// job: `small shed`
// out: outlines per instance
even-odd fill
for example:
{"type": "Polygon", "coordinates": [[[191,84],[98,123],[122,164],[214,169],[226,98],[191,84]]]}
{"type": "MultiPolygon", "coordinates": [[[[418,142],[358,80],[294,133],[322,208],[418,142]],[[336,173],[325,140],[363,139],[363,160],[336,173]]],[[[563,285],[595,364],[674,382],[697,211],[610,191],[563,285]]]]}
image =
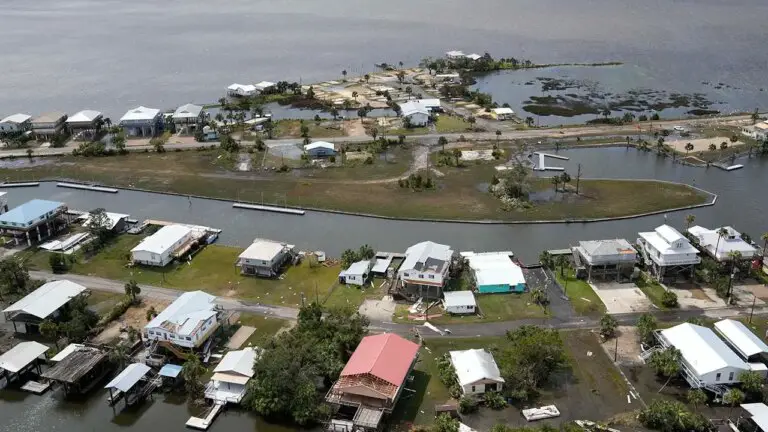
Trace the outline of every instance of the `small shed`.
{"type": "Polygon", "coordinates": [[[136,402],[151,391],[153,387],[151,381],[147,381],[145,378],[151,371],[150,367],[141,363],[134,363],[129,365],[104,387],[109,390],[110,395],[108,401],[111,404],[121,397],[125,399],[126,406],[130,405],[136,402]]]}
{"type": "Polygon", "coordinates": [[[495,108],[491,109],[491,114],[492,118],[500,121],[509,120],[514,117],[514,112],[511,108],[507,107],[501,107],[499,108],[495,108]]]}
{"type": "Polygon", "coordinates": [[[349,284],[350,285],[363,286],[368,280],[371,274],[372,261],[368,260],[362,260],[352,264],[346,269],[341,271],[339,275],[339,283],[349,284]]]}
{"type": "Polygon", "coordinates": [[[337,154],[335,144],[329,142],[321,141],[317,141],[311,143],[304,146],[304,150],[309,157],[315,158],[335,156],[337,154]]]}
{"type": "Polygon", "coordinates": [[[443,293],[444,297],[443,304],[446,312],[453,314],[475,314],[477,307],[474,295],[472,291],[447,291],[443,293]]]}
{"type": "Polygon", "coordinates": [[[15,377],[32,368],[37,367],[38,374],[40,372],[38,360],[42,358],[49,349],[49,347],[34,341],[21,342],[0,356],[0,370],[6,374],[6,379],[9,381],[15,377]]]}
{"type": "Polygon", "coordinates": [[[499,369],[491,353],[483,349],[470,349],[459,351],[450,351],[449,353],[451,364],[453,365],[457,378],[464,394],[481,394],[492,391],[500,391],[505,381],[501,376],[499,369]]]}
{"type": "Polygon", "coordinates": [[[483,253],[463,252],[460,254],[467,259],[476,288],[479,293],[484,293],[525,292],[527,287],[523,271],[511,258],[513,252],[487,252],[483,253]]]}
{"type": "Polygon", "coordinates": [[[768,359],[768,345],[764,342],[745,325],[742,322],[730,319],[725,319],[714,323],[714,331],[723,339],[730,348],[744,360],[748,362],[766,362],[768,359]]]}

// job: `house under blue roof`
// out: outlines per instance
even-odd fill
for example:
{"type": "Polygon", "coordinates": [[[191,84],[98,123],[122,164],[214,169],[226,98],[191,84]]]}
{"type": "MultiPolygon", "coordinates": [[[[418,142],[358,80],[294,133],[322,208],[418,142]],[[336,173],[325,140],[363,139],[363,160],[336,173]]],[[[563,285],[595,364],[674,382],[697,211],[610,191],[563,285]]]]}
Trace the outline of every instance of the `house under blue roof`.
{"type": "Polygon", "coordinates": [[[23,228],[31,226],[40,221],[43,221],[51,216],[59,208],[66,205],[61,202],[50,201],[46,200],[34,199],[12,209],[6,213],[0,215],[0,225],[8,227],[19,227],[23,228]]]}

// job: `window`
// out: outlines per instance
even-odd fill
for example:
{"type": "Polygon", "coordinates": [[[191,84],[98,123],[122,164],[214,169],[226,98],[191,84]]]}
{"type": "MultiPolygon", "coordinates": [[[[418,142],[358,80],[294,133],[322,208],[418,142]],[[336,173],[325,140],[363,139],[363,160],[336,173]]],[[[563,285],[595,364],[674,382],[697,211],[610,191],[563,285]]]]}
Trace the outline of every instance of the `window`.
{"type": "Polygon", "coordinates": [[[476,387],[474,385],[472,386],[471,387],[471,392],[475,393],[474,392],[476,391],[476,387]]]}
{"type": "Polygon", "coordinates": [[[419,276],[418,277],[422,279],[424,278],[424,274],[419,274],[419,276]]]}
{"type": "Polygon", "coordinates": [[[729,375],[729,381],[733,381],[734,377],[734,372],[730,372],[729,375]]]}
{"type": "Polygon", "coordinates": [[[715,379],[716,382],[719,382],[721,377],[721,373],[717,373],[715,379]]]}
{"type": "Polygon", "coordinates": [[[187,337],[185,338],[187,341],[191,341],[191,337],[187,337]]]}
{"type": "Polygon", "coordinates": [[[148,331],[148,334],[153,335],[154,335],[154,332],[152,331],[148,331]]]}
{"type": "Polygon", "coordinates": [[[433,279],[435,278],[433,274],[429,274],[428,277],[429,275],[429,279],[433,279]]]}

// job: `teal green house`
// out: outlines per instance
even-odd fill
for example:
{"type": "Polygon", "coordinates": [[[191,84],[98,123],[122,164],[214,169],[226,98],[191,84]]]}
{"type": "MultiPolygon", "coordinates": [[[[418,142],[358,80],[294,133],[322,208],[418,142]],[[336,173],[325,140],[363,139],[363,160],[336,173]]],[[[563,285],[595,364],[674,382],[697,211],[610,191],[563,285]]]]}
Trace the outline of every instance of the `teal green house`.
{"type": "Polygon", "coordinates": [[[485,253],[463,252],[462,254],[468,262],[471,273],[478,293],[507,293],[512,292],[521,293],[527,291],[527,287],[523,271],[511,258],[512,252],[499,252],[485,253]]]}

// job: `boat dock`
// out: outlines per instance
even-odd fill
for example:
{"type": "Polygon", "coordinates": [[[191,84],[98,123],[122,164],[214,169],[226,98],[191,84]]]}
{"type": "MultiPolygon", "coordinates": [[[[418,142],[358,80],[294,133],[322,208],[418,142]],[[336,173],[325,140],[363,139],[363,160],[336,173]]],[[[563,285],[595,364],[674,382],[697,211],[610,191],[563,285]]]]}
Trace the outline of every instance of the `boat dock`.
{"type": "Polygon", "coordinates": [[[37,187],[41,184],[38,182],[3,182],[5,183],[0,183],[0,187],[6,188],[21,187],[37,187]]]}
{"type": "Polygon", "coordinates": [[[41,383],[36,381],[30,380],[25,383],[20,389],[26,391],[39,395],[45,393],[51,386],[50,382],[41,383]]]}
{"type": "Polygon", "coordinates": [[[269,206],[253,204],[233,203],[233,208],[245,209],[250,210],[266,211],[273,212],[296,215],[304,215],[306,211],[302,210],[280,207],[269,206]]]}
{"type": "Polygon", "coordinates": [[[57,187],[70,188],[75,189],[92,191],[108,193],[118,193],[118,189],[114,188],[105,187],[99,186],[87,185],[71,183],[57,183],[57,187]]]}
{"type": "Polygon", "coordinates": [[[545,161],[546,157],[550,157],[563,160],[568,160],[569,158],[563,156],[548,154],[549,153],[534,152],[534,155],[538,156],[538,164],[534,164],[534,170],[539,171],[565,171],[564,167],[547,166],[545,161]]]}
{"type": "Polygon", "coordinates": [[[215,418],[224,407],[224,403],[220,402],[215,402],[215,403],[208,413],[206,414],[204,418],[196,417],[190,417],[188,421],[186,422],[186,426],[192,428],[202,430],[207,430],[210,426],[215,418]]]}

